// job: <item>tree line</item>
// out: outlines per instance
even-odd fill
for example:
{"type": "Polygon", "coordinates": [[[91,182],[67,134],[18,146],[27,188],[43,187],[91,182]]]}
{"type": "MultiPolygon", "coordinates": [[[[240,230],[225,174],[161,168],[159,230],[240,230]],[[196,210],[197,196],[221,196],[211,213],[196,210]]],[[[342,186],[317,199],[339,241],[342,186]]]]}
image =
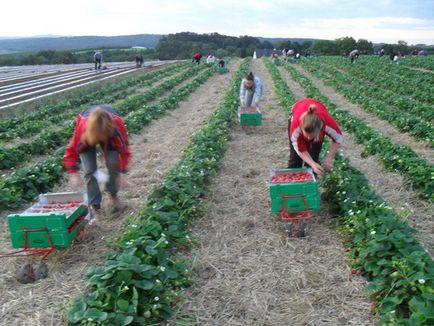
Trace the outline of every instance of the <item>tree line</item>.
{"type": "MultiPolygon", "coordinates": [[[[217,33],[199,34],[188,32],[182,32],[161,37],[155,48],[138,49],[130,48],[101,48],[104,62],[129,61],[134,61],[136,54],[141,51],[145,60],[190,59],[195,52],[199,51],[205,55],[212,53],[218,57],[228,57],[232,56],[244,58],[253,55],[255,49],[271,49],[275,48],[282,49],[291,49],[303,55],[307,54],[322,55],[347,55],[352,49],[357,49],[363,54],[373,54],[378,51],[370,41],[362,39],[356,40],[351,37],[344,37],[333,40],[321,40],[301,42],[283,41],[272,43],[266,40],[261,42],[258,38],[247,36],[234,37],[222,35],[217,33]]],[[[0,54],[0,66],[21,65],[89,63],[93,61],[94,49],[67,51],[48,50],[28,53],[0,54]]],[[[409,54],[415,50],[420,50],[420,48],[410,46],[404,41],[400,41],[396,44],[380,44],[381,48],[385,49],[386,53],[397,51],[409,54]]],[[[433,54],[434,48],[428,48],[428,53],[433,54]]]]}

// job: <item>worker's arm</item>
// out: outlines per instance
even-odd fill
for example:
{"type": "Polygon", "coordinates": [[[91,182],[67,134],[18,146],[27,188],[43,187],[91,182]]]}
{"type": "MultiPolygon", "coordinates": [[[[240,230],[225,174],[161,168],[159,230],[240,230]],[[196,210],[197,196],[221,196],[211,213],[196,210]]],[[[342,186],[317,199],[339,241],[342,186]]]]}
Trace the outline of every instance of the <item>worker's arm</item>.
{"type": "Polygon", "coordinates": [[[332,142],[331,148],[324,159],[323,163],[324,169],[329,170],[331,170],[333,167],[333,163],[335,155],[337,152],[340,146],[340,144],[335,142],[332,142]]]}
{"type": "Polygon", "coordinates": [[[321,176],[324,174],[324,169],[321,165],[314,161],[308,151],[303,151],[305,152],[299,152],[298,154],[302,160],[308,164],[313,170],[315,173],[321,176]]]}

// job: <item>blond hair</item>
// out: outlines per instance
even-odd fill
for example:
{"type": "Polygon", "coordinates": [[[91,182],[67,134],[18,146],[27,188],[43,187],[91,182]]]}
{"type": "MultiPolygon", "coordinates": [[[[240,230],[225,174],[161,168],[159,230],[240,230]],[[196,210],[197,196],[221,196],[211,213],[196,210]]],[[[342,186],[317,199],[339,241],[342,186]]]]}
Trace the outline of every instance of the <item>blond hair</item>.
{"type": "Polygon", "coordinates": [[[315,104],[311,104],[308,109],[307,113],[302,117],[301,126],[303,131],[307,133],[314,133],[318,132],[321,128],[322,126],[322,121],[315,113],[315,112],[317,108],[315,104]]]}
{"type": "Polygon", "coordinates": [[[90,113],[82,138],[82,141],[86,142],[89,145],[93,146],[101,142],[106,142],[110,137],[113,133],[115,129],[115,122],[111,114],[99,107],[98,107],[90,113]]]}

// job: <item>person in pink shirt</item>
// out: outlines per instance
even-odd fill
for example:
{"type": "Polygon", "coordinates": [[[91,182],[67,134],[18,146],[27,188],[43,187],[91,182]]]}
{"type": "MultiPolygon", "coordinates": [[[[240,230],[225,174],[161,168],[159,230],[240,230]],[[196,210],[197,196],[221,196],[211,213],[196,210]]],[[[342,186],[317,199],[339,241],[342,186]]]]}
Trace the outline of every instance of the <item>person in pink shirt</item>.
{"type": "Polygon", "coordinates": [[[306,98],[297,102],[293,105],[288,123],[288,127],[290,154],[288,164],[288,168],[300,168],[305,164],[309,165],[317,175],[323,175],[325,171],[332,169],[334,157],[343,140],[343,136],[340,128],[336,122],[329,114],[325,105],[316,99],[306,98]],[[319,157],[325,134],[329,137],[332,143],[329,151],[320,165],[319,157]]]}

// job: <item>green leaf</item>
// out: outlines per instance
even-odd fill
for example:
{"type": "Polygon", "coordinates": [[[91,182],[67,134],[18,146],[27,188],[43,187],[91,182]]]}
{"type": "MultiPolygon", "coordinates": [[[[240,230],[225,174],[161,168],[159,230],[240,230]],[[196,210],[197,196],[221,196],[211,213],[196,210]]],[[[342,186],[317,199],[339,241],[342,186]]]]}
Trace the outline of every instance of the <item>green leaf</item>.
{"type": "Polygon", "coordinates": [[[99,310],[95,308],[91,308],[84,312],[83,318],[90,319],[103,322],[107,320],[108,315],[106,312],[99,310]]]}
{"type": "Polygon", "coordinates": [[[119,310],[123,312],[127,312],[128,310],[129,305],[128,301],[127,301],[123,299],[116,301],[116,304],[119,310]]]}
{"type": "Polygon", "coordinates": [[[139,280],[141,281],[136,280],[131,282],[133,283],[132,284],[138,288],[144,289],[145,290],[149,290],[153,288],[154,286],[154,282],[146,280],[139,280]]]}

